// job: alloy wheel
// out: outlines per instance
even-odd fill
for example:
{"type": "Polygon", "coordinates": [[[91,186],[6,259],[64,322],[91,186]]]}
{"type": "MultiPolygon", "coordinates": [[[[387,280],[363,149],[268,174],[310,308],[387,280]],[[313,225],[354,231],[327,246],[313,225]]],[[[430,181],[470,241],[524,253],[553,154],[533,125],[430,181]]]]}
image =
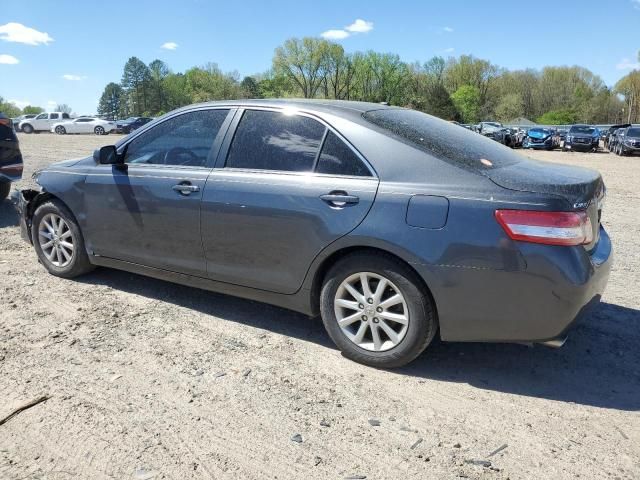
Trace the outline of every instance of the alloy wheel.
{"type": "Polygon", "coordinates": [[[390,280],[378,274],[370,272],[360,272],[349,276],[341,283],[336,292],[334,303],[334,309],[337,322],[345,336],[356,345],[368,351],[381,352],[389,350],[400,344],[406,335],[409,324],[409,310],[403,294],[390,280]]]}
{"type": "Polygon", "coordinates": [[[67,222],[60,216],[53,213],[49,213],[43,217],[38,228],[38,242],[43,254],[50,263],[57,267],[65,267],[70,264],[73,259],[75,248],[73,234],[67,222]]]}

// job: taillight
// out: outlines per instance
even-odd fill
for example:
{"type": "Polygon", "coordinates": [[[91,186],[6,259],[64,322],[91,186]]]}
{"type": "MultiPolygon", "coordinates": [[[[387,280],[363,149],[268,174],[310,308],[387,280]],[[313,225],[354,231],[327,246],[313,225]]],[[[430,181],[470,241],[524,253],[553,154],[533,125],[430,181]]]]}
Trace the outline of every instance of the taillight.
{"type": "Polygon", "coordinates": [[[497,220],[511,239],[515,240],[552,245],[560,245],[569,246],[587,244],[593,242],[593,231],[590,219],[585,211],[571,212],[553,212],[518,210],[496,210],[495,215],[497,220]]]}
{"type": "Polygon", "coordinates": [[[11,119],[9,118],[0,118],[0,125],[9,126],[13,126],[13,123],[11,119]]]}

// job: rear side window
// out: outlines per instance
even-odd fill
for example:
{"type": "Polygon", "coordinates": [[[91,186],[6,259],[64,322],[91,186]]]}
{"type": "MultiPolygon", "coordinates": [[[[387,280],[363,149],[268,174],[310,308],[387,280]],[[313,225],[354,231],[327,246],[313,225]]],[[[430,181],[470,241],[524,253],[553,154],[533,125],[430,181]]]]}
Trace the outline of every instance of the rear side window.
{"type": "Polygon", "coordinates": [[[363,118],[397,139],[448,163],[475,171],[480,171],[509,166],[522,162],[525,158],[493,140],[466,129],[418,111],[398,108],[389,108],[370,111],[363,114],[363,118]]]}
{"type": "Polygon", "coordinates": [[[312,171],[325,129],[321,123],[308,117],[269,111],[246,110],[237,128],[226,162],[226,167],[265,170],[294,171],[312,171]]]}
{"type": "Polygon", "coordinates": [[[51,115],[50,113],[50,119],[58,119],[59,117],[60,116],[56,113],[52,113],[51,115]]]}
{"type": "Polygon", "coordinates": [[[361,176],[371,176],[371,173],[357,155],[336,135],[333,132],[329,131],[324,142],[316,171],[320,173],[338,175],[361,176]]]}

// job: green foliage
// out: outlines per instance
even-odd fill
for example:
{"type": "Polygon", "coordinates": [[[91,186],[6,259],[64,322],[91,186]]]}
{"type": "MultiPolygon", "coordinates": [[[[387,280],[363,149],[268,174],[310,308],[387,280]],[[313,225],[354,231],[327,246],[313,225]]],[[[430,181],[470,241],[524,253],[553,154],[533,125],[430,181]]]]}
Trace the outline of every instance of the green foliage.
{"type": "Polygon", "coordinates": [[[519,94],[515,93],[509,93],[502,97],[495,109],[496,118],[502,122],[508,122],[516,118],[523,116],[524,112],[523,100],[519,94]]]}
{"type": "Polygon", "coordinates": [[[8,117],[16,117],[22,115],[22,110],[14,104],[6,101],[0,96],[0,112],[4,113],[8,117]]]}
{"type": "Polygon", "coordinates": [[[105,88],[98,103],[98,114],[105,115],[108,120],[116,120],[124,117],[123,107],[126,100],[124,89],[119,85],[111,81],[105,88]]]}
{"type": "Polygon", "coordinates": [[[478,87],[470,85],[461,85],[451,96],[454,104],[461,115],[464,123],[476,123],[480,120],[479,115],[481,104],[481,94],[478,87]]]}
{"type": "Polygon", "coordinates": [[[243,97],[248,98],[260,98],[260,91],[259,86],[255,79],[250,76],[246,76],[242,81],[240,85],[242,92],[243,97]]]}
{"type": "Polygon", "coordinates": [[[577,113],[573,110],[569,109],[563,110],[557,110],[548,112],[538,118],[537,122],[541,124],[554,125],[567,125],[572,124],[578,122],[578,117],[577,113]]]}
{"type": "Polygon", "coordinates": [[[27,105],[22,109],[22,113],[25,114],[38,114],[44,112],[44,109],[40,107],[36,106],[27,105]]]}
{"type": "Polygon", "coordinates": [[[130,57],[126,63],[124,69],[121,84],[127,94],[127,107],[125,110],[136,116],[141,116],[143,112],[147,109],[148,96],[151,78],[151,73],[149,67],[136,57],[130,57]]]}

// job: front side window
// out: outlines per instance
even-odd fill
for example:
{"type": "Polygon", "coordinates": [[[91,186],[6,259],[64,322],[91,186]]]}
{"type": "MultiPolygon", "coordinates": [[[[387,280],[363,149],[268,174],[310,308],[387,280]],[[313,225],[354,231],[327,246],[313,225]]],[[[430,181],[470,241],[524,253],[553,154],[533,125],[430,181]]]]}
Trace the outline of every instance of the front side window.
{"type": "Polygon", "coordinates": [[[37,120],[46,119],[48,118],[48,114],[45,113],[43,114],[38,115],[35,119],[37,120]]]}
{"type": "Polygon", "coordinates": [[[126,148],[125,155],[125,162],[131,164],[148,164],[203,167],[207,165],[207,160],[214,141],[220,130],[230,110],[201,110],[185,113],[167,120],[148,130],[130,142],[126,148]]]}
{"type": "Polygon", "coordinates": [[[324,142],[316,170],[319,173],[338,175],[361,176],[371,176],[370,171],[355,153],[336,135],[333,132],[329,131],[324,142]]]}
{"type": "Polygon", "coordinates": [[[326,128],[319,122],[311,118],[299,115],[289,115],[285,113],[269,111],[248,110],[244,113],[235,133],[226,162],[226,167],[264,170],[293,171],[297,172],[312,171],[319,148],[326,128]]]}

